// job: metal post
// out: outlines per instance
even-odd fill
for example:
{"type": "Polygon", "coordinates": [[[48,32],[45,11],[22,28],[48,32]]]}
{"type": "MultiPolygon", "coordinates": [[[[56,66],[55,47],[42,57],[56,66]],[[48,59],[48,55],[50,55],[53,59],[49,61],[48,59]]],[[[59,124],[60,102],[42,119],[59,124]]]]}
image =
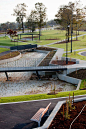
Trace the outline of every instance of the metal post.
{"type": "Polygon", "coordinates": [[[72,52],[72,39],[73,27],[73,7],[72,9],[72,13],[71,24],[71,54],[72,52]]]}
{"type": "Polygon", "coordinates": [[[23,14],[22,16],[22,33],[24,33],[24,29],[23,22],[23,14]]]}
{"type": "Polygon", "coordinates": [[[40,33],[39,35],[39,41],[40,39],[40,33]]]}
{"type": "Polygon", "coordinates": [[[71,54],[72,52],[72,26],[71,28],[71,54]]]}
{"type": "Polygon", "coordinates": [[[9,80],[9,78],[7,72],[5,72],[5,73],[7,80],[8,82],[9,80]]]}
{"type": "Polygon", "coordinates": [[[68,64],[67,52],[68,48],[68,40],[66,38],[66,64],[68,64]]]}
{"type": "Polygon", "coordinates": [[[68,43],[69,31],[69,25],[67,26],[66,39],[66,64],[68,64],[67,52],[68,50],[68,43]],[[67,32],[68,32],[68,33],[67,34],[67,32]]]}
{"type": "Polygon", "coordinates": [[[68,43],[69,41],[69,24],[68,26],[68,43]]]}
{"type": "Polygon", "coordinates": [[[37,70],[36,73],[39,79],[40,79],[40,76],[37,70]]]}
{"type": "Polygon", "coordinates": [[[77,22],[76,24],[76,41],[77,39],[77,22]]]}
{"type": "Polygon", "coordinates": [[[33,33],[32,35],[32,42],[33,40],[33,33]]]}

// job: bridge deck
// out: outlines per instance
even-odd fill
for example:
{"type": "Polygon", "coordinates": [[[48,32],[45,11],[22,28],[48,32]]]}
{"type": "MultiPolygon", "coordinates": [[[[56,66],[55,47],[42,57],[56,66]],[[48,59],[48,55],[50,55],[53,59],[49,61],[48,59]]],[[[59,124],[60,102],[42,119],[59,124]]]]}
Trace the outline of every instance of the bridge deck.
{"type": "Polygon", "coordinates": [[[59,67],[57,66],[41,66],[37,67],[10,67],[4,68],[0,68],[0,72],[21,72],[34,71],[55,71],[62,70],[66,70],[68,69],[64,66],[59,67]]]}

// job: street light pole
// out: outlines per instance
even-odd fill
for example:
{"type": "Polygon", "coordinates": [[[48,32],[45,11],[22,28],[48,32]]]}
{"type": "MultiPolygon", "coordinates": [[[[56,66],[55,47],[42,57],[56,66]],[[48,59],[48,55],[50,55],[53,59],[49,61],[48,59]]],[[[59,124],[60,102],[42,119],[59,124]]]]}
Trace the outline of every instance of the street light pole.
{"type": "Polygon", "coordinates": [[[71,24],[71,54],[72,52],[72,39],[73,27],[73,7],[72,9],[72,13],[71,24]]]}
{"type": "Polygon", "coordinates": [[[67,52],[68,50],[68,42],[67,35],[67,31],[66,33],[66,64],[68,64],[67,52]]]}
{"type": "Polygon", "coordinates": [[[77,21],[76,23],[76,41],[77,39],[77,21]]]}
{"type": "Polygon", "coordinates": [[[72,52],[72,33],[73,29],[71,25],[71,54],[72,52]]]}
{"type": "Polygon", "coordinates": [[[66,37],[66,64],[68,64],[67,51],[68,53],[68,46],[69,34],[69,29],[70,25],[67,26],[66,37]]]}
{"type": "Polygon", "coordinates": [[[24,29],[23,22],[23,14],[22,16],[22,33],[24,33],[24,29]]]}

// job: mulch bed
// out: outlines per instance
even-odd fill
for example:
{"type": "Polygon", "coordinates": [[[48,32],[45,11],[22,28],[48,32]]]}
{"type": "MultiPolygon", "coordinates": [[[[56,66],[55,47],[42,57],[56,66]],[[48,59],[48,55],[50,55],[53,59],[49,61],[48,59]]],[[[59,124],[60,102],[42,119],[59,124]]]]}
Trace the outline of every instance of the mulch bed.
{"type": "MultiPolygon", "coordinates": [[[[79,116],[78,118],[77,115],[78,117],[78,115],[81,111],[84,106],[85,105],[86,105],[86,101],[84,101],[80,102],[74,103],[73,107],[75,107],[75,109],[73,109],[70,111],[69,112],[69,119],[68,119],[62,116],[64,115],[62,115],[63,109],[63,105],[57,114],[56,115],[49,128],[47,129],[70,129],[70,125],[75,118],[76,118],[77,116],[77,118],[73,123],[71,127],[71,129],[86,129],[86,106],[85,107],[82,112],[79,116]]],[[[66,111],[66,106],[64,103],[64,105],[66,111]]]]}
{"type": "Polygon", "coordinates": [[[68,64],[66,64],[66,61],[64,60],[54,60],[50,63],[57,65],[69,65],[76,64],[75,62],[69,61],[68,60],[68,64]]]}
{"type": "Polygon", "coordinates": [[[81,80],[86,79],[86,69],[81,69],[79,70],[75,69],[77,70],[67,75],[68,76],[75,78],[81,79],[83,79],[81,80]]]}
{"type": "Polygon", "coordinates": [[[0,56],[0,60],[2,60],[12,58],[18,56],[20,53],[17,51],[13,52],[11,52],[7,54],[0,56]]]}
{"type": "Polygon", "coordinates": [[[50,39],[52,38],[48,39],[44,39],[47,40],[61,40],[58,38],[50,39]]]}
{"type": "Polygon", "coordinates": [[[39,50],[43,50],[48,51],[57,50],[55,48],[51,48],[45,47],[38,47],[35,49],[39,50]]]}

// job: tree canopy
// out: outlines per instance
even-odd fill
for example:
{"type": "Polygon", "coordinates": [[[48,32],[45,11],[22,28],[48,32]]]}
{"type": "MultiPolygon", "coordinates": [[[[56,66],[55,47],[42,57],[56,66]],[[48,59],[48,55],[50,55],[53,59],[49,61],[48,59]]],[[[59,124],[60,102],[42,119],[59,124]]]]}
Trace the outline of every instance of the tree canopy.
{"type": "Polygon", "coordinates": [[[27,12],[26,7],[28,6],[24,3],[20,3],[19,5],[18,3],[14,10],[13,16],[16,16],[16,21],[20,23],[22,22],[23,18],[27,17],[26,16],[26,10],[27,12]]]}
{"type": "Polygon", "coordinates": [[[38,25],[39,29],[40,34],[41,33],[41,29],[42,27],[45,23],[47,19],[46,16],[46,8],[44,4],[43,3],[39,3],[39,2],[35,4],[35,9],[36,13],[35,11],[36,17],[36,21],[38,25]]]}
{"type": "Polygon", "coordinates": [[[69,2],[68,5],[64,5],[60,7],[58,13],[54,16],[56,17],[55,21],[61,25],[62,27],[66,29],[69,24],[71,27],[71,24],[77,24],[75,23],[80,24],[82,22],[83,18],[83,13],[82,8],[78,7],[78,3],[79,5],[78,1],[76,5],[76,3],[69,2]]]}

